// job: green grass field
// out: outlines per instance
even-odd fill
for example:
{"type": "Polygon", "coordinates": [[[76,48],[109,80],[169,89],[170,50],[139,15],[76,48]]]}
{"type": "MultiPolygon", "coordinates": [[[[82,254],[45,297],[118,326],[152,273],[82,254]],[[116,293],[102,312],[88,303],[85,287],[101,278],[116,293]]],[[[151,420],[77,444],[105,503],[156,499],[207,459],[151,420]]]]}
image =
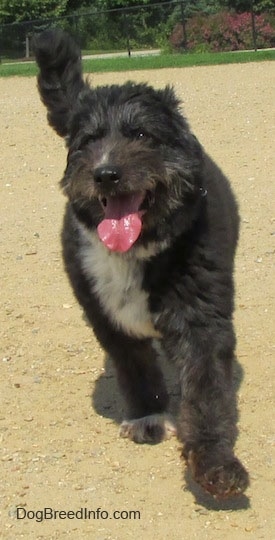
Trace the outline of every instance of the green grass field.
{"type": "MultiPolygon", "coordinates": [[[[261,50],[257,51],[216,53],[207,53],[167,54],[161,54],[157,56],[125,57],[104,58],[83,60],[84,67],[84,71],[88,73],[97,72],[111,72],[135,70],[140,70],[170,68],[175,68],[206,65],[216,65],[232,63],[242,63],[275,60],[275,50],[261,50]]],[[[37,70],[36,65],[32,62],[26,62],[16,63],[4,63],[0,64],[0,77],[19,76],[33,76],[37,74],[37,70]]]]}

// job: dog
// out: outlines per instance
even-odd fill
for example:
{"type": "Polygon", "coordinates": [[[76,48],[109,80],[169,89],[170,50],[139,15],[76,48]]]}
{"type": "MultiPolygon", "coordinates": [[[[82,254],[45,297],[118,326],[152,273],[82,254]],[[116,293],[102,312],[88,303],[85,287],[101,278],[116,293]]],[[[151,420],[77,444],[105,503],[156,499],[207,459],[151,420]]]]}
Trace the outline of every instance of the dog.
{"type": "Polygon", "coordinates": [[[119,383],[128,407],[128,415],[121,424],[120,435],[138,443],[157,443],[176,433],[183,446],[182,455],[196,482],[216,499],[224,499],[244,492],[249,484],[249,474],[234,453],[237,430],[236,394],[232,379],[235,339],[232,317],[234,306],[234,258],[239,232],[238,208],[228,180],[207,154],[191,131],[172,88],[155,89],[146,84],[127,83],[93,88],[83,77],[80,49],[72,37],[59,29],[45,31],[35,37],[33,47],[39,69],[38,89],[48,112],[48,122],[66,142],[68,149],[67,167],[60,185],[68,199],[62,235],[63,252],[65,267],[75,294],[93,328],[96,337],[115,365],[119,383]],[[175,423],[168,414],[169,399],[158,359],[163,354],[177,371],[181,394],[178,418],[175,423]]]}

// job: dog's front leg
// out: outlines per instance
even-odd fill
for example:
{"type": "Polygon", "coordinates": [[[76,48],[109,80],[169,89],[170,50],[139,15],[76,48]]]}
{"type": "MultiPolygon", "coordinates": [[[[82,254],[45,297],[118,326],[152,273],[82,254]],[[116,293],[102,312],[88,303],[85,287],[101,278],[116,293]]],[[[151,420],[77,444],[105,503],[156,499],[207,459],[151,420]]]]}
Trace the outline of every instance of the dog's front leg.
{"type": "Polygon", "coordinates": [[[102,317],[102,312],[86,305],[86,312],[89,316],[98,339],[112,360],[116,369],[119,384],[127,404],[128,411],[125,419],[120,426],[120,436],[131,440],[137,443],[145,443],[154,444],[168,438],[176,433],[176,428],[167,412],[169,399],[163,375],[158,363],[157,354],[151,339],[140,339],[129,336],[114,328],[107,319],[102,317]],[[95,310],[97,315],[97,322],[95,325],[94,316],[95,310]]]}
{"type": "Polygon", "coordinates": [[[128,406],[128,412],[127,419],[123,421],[120,427],[120,436],[126,438],[130,439],[137,443],[144,443],[155,444],[175,434],[176,429],[172,421],[167,413],[168,403],[168,396],[162,373],[158,365],[156,352],[152,346],[150,339],[143,339],[139,340],[125,336],[124,340],[121,335],[116,345],[115,339],[112,339],[112,346],[110,352],[117,371],[118,380],[128,406]]]}
{"type": "Polygon", "coordinates": [[[193,477],[204,489],[218,499],[226,498],[243,492],[249,484],[248,473],[240,462],[235,456],[233,449],[237,434],[237,418],[236,397],[232,379],[232,369],[234,336],[232,328],[228,328],[224,331],[220,329],[216,340],[213,332],[211,340],[209,329],[201,328],[189,328],[184,337],[180,336],[178,340],[173,340],[173,344],[167,340],[169,356],[175,359],[179,367],[182,397],[178,427],[178,437],[184,443],[183,456],[192,473],[193,477]]]}

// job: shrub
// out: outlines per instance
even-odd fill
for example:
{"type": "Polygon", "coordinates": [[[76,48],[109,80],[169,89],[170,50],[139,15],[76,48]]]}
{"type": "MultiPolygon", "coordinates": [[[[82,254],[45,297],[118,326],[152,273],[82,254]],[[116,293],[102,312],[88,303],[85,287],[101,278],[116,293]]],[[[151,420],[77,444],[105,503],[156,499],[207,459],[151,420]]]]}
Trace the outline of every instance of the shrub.
{"type": "MultiPolygon", "coordinates": [[[[202,14],[197,15],[188,20],[186,25],[187,33],[187,45],[189,50],[222,51],[229,51],[249,49],[253,46],[251,13],[242,13],[222,12],[208,17],[202,14]]],[[[270,24],[266,15],[263,14],[259,15],[255,15],[255,22],[258,48],[266,48],[275,46],[275,30],[274,26],[270,24]]],[[[183,47],[183,29],[182,24],[178,23],[175,26],[169,39],[172,49],[180,51],[183,47]]]]}

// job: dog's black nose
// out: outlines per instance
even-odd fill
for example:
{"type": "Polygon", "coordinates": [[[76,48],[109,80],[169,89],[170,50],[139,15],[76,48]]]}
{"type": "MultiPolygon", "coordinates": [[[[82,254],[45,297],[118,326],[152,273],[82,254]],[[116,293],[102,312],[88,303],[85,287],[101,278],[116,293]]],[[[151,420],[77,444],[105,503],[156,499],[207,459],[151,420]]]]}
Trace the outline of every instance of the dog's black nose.
{"type": "Polygon", "coordinates": [[[116,184],[120,181],[121,177],[121,171],[119,167],[118,166],[108,165],[103,165],[98,167],[97,167],[94,172],[94,176],[95,182],[103,187],[110,187],[114,184],[116,184]]]}

